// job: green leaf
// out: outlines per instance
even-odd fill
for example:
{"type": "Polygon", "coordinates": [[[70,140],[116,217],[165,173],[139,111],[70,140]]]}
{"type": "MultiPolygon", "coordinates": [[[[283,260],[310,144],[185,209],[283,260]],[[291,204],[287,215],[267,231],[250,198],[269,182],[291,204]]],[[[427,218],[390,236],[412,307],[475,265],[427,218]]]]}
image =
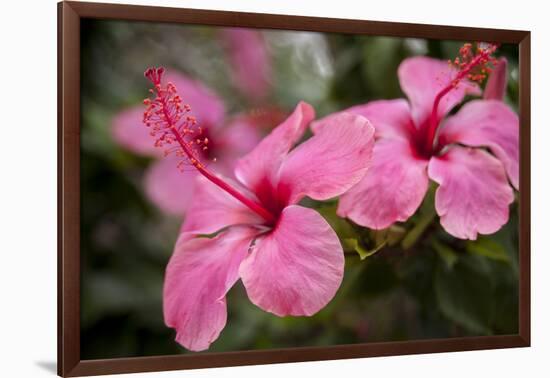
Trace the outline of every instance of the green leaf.
{"type": "Polygon", "coordinates": [[[474,334],[491,335],[490,323],[492,318],[492,310],[494,306],[494,299],[493,286],[489,276],[482,265],[481,267],[478,260],[469,256],[465,258],[460,258],[451,271],[442,266],[436,271],[435,282],[435,289],[438,306],[445,316],[474,334]]]}
{"type": "Polygon", "coordinates": [[[421,207],[418,212],[414,226],[407,234],[403,239],[401,243],[402,248],[406,250],[411,248],[414,244],[415,245],[420,237],[426,230],[431,224],[434,219],[436,215],[435,206],[434,207],[435,189],[436,189],[435,185],[431,185],[421,207]]]}
{"type": "Polygon", "coordinates": [[[456,252],[451,248],[441,243],[436,240],[432,240],[432,245],[433,247],[444,262],[446,266],[449,270],[453,268],[453,266],[457,263],[459,258],[456,252]]]}
{"type": "Polygon", "coordinates": [[[406,250],[412,247],[417,242],[420,237],[432,222],[435,217],[435,211],[430,213],[423,214],[416,224],[407,234],[403,239],[401,243],[402,248],[406,250]]]}
{"type": "Polygon", "coordinates": [[[370,230],[370,239],[374,240],[375,245],[379,245],[386,242],[388,246],[392,246],[396,244],[401,241],[406,232],[405,228],[397,225],[393,225],[385,229],[379,230],[370,230]]]}
{"type": "Polygon", "coordinates": [[[372,249],[368,249],[362,246],[357,239],[349,238],[343,239],[344,247],[356,251],[359,255],[360,259],[362,260],[373,255],[382,249],[387,243],[386,241],[378,245],[372,249]]]}
{"type": "Polygon", "coordinates": [[[337,204],[333,204],[325,206],[318,209],[318,211],[325,219],[334,230],[339,237],[342,243],[345,238],[356,238],[359,236],[353,227],[346,219],[339,217],[336,213],[337,204]]]}
{"type": "Polygon", "coordinates": [[[480,237],[475,241],[467,243],[466,249],[469,253],[482,256],[493,260],[505,262],[510,262],[509,256],[505,248],[500,244],[494,240],[487,237],[480,237]]]}

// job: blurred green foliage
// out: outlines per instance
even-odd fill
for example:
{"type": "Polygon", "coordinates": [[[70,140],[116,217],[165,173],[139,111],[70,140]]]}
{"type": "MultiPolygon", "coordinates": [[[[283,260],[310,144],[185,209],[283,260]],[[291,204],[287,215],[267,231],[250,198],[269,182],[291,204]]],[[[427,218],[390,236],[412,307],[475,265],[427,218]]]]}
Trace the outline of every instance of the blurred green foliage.
{"type": "MultiPolygon", "coordinates": [[[[245,110],[250,106],[227,79],[230,71],[217,38],[217,28],[148,23],[96,20],[83,20],[82,27],[82,149],[81,155],[82,359],[188,353],[174,341],[175,332],[164,325],[162,313],[162,287],[164,270],[177,235],[180,220],[161,213],[144,197],[142,175],[150,160],[125,151],[112,140],[110,130],[112,117],[126,107],[137,104],[147,93],[147,84],[142,76],[145,68],[152,65],[176,68],[204,82],[223,97],[230,112],[245,110]]],[[[209,351],[225,351],[366,342],[516,333],[518,325],[518,219],[517,204],[512,205],[510,222],[498,233],[472,242],[457,240],[444,232],[433,209],[433,186],[421,209],[407,222],[382,231],[367,230],[335,215],[335,202],[305,201],[305,205],[317,208],[339,234],[346,253],[346,266],[343,284],[332,302],[315,316],[278,318],[251,305],[240,282],[228,294],[228,322],[220,337],[209,351]]],[[[265,31],[274,70],[271,103],[289,111],[300,99],[312,103],[320,115],[374,99],[402,97],[396,73],[399,62],[408,55],[424,54],[448,60],[456,55],[460,42],[279,31],[265,31]]],[[[509,60],[510,75],[507,102],[517,108],[517,46],[505,45],[498,50],[509,60]]]]}

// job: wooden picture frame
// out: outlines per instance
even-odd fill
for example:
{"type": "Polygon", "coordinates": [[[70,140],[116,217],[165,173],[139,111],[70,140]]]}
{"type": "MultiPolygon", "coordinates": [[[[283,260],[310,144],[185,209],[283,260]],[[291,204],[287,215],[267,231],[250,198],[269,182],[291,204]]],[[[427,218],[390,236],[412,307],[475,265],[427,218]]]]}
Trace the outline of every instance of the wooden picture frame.
{"type": "Polygon", "coordinates": [[[530,346],[530,41],[530,32],[505,30],[383,22],[217,11],[93,3],[62,2],[58,4],[58,375],[63,376],[77,376],[245,365],[382,356],[518,347],[530,346]],[[481,40],[492,42],[519,44],[519,110],[521,130],[520,141],[520,232],[519,333],[514,335],[492,336],[343,345],[235,352],[92,360],[82,360],[80,354],[80,100],[80,21],[84,18],[130,20],[208,25],[329,32],[457,40],[481,40]]]}

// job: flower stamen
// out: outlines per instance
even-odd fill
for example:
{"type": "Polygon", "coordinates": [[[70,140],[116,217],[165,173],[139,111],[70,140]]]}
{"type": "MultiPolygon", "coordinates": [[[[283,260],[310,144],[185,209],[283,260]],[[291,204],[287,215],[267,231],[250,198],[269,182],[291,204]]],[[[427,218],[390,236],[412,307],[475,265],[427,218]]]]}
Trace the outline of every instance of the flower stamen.
{"type": "Polygon", "coordinates": [[[426,151],[432,151],[434,148],[435,139],[439,121],[438,114],[438,108],[442,98],[452,90],[458,87],[461,81],[465,79],[480,83],[484,80],[491,71],[490,65],[497,65],[497,60],[492,55],[498,47],[497,43],[485,45],[478,43],[474,53],[472,50],[472,44],[466,43],[460,48],[458,57],[453,61],[449,61],[450,65],[456,67],[458,71],[447,85],[435,97],[431,114],[429,121],[428,130],[426,140],[426,151]]]}
{"type": "Polygon", "coordinates": [[[203,132],[196,119],[190,113],[191,109],[188,104],[184,104],[174,84],[170,83],[162,87],[162,77],[165,71],[163,67],[147,69],[144,74],[146,78],[150,80],[154,88],[149,91],[155,98],[146,98],[143,102],[147,107],[143,115],[143,123],[150,128],[150,134],[156,138],[155,147],[163,148],[169,146],[164,151],[165,155],[174,154],[183,159],[176,164],[178,169],[182,170],[186,164],[190,164],[209,180],[238,200],[270,223],[274,222],[275,218],[272,213],[266,210],[263,206],[247,197],[207,169],[200,159],[201,153],[207,150],[209,142],[208,138],[202,136],[203,132]]]}

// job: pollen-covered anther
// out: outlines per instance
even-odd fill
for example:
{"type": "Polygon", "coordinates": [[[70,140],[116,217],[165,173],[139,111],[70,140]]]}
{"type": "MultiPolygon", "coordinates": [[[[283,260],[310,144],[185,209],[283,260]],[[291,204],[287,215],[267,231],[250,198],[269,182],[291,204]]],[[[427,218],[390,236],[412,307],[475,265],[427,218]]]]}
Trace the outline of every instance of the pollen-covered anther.
{"type": "Polygon", "coordinates": [[[491,71],[493,66],[497,65],[497,59],[492,56],[492,55],[498,46],[495,44],[478,43],[474,50],[472,43],[466,43],[459,49],[459,56],[455,58],[452,64],[459,72],[457,77],[465,77],[474,82],[480,83],[483,82],[491,71]]]}
{"type": "Polygon", "coordinates": [[[176,86],[170,82],[165,85],[162,84],[162,76],[165,70],[161,68],[151,68],[145,71],[145,76],[150,80],[154,88],[151,92],[153,96],[142,101],[146,107],[143,117],[143,123],[150,128],[150,134],[156,138],[154,145],[160,148],[175,144],[175,147],[165,150],[165,155],[174,154],[182,159],[180,166],[191,163],[193,165],[199,164],[199,158],[202,153],[202,149],[200,136],[202,129],[197,124],[196,118],[190,114],[191,108],[188,104],[184,104],[182,98],[177,92],[176,86]]]}

